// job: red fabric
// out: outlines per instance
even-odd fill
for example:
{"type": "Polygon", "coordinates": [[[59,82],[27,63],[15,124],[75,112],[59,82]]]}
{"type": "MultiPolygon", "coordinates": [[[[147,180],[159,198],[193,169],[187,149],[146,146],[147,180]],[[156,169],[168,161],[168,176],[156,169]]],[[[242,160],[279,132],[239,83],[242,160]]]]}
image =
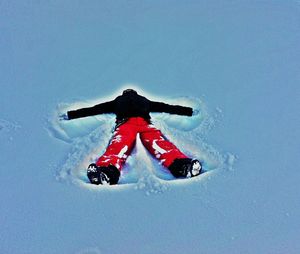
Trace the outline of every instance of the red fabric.
{"type": "Polygon", "coordinates": [[[141,117],[132,117],[127,121],[116,129],[112,138],[104,154],[100,157],[96,163],[98,166],[102,166],[115,165],[120,171],[127,158],[130,154],[135,144],[137,134],[140,134],[140,137],[143,144],[152,155],[156,158],[160,160],[165,167],[169,167],[173,161],[177,158],[187,158],[187,156],[180,151],[176,146],[169,141],[162,135],[161,131],[156,128],[141,117]]]}

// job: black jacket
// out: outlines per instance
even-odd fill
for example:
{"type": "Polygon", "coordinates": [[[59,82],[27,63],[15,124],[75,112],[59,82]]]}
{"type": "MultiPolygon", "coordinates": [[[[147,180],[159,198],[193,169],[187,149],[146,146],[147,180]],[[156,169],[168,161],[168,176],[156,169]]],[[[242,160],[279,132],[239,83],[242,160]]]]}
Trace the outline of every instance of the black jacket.
{"type": "Polygon", "coordinates": [[[116,114],[116,119],[117,123],[122,122],[127,119],[131,117],[141,117],[147,120],[150,120],[150,112],[163,112],[180,115],[192,116],[193,108],[176,105],[171,105],[160,102],[151,101],[133,91],[125,93],[111,101],[98,104],[92,107],[69,111],[67,112],[69,120],[73,119],[96,115],[106,113],[112,113],[116,114]]]}

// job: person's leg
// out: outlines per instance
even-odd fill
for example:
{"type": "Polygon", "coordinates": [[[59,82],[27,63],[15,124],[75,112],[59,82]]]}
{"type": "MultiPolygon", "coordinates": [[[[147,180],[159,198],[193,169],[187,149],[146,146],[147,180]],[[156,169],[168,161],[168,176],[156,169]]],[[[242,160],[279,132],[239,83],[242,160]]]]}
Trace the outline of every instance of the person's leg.
{"type": "Polygon", "coordinates": [[[87,170],[87,175],[89,179],[92,184],[117,184],[120,176],[120,171],[122,167],[130,153],[135,143],[137,132],[136,134],[136,129],[132,124],[124,123],[116,129],[112,138],[104,154],[98,159],[96,163],[90,164],[87,170]]]}
{"type": "Polygon", "coordinates": [[[188,158],[185,154],[178,149],[175,145],[164,137],[160,130],[152,126],[150,127],[149,127],[144,131],[140,133],[140,137],[143,144],[152,155],[156,158],[161,161],[161,162],[165,167],[169,167],[175,159],[188,158]]]}
{"type": "Polygon", "coordinates": [[[116,129],[112,138],[104,154],[97,160],[96,165],[100,167],[106,167],[110,165],[115,166],[120,171],[122,167],[133,148],[135,143],[137,134],[136,129],[133,125],[125,123],[116,129]]]}
{"type": "Polygon", "coordinates": [[[172,174],[176,177],[192,177],[200,174],[202,167],[201,163],[197,160],[193,160],[187,156],[182,152],[172,143],[164,137],[161,131],[152,126],[148,126],[144,131],[140,133],[141,140],[143,144],[152,155],[159,160],[160,160],[163,165],[169,169],[172,174]]]}

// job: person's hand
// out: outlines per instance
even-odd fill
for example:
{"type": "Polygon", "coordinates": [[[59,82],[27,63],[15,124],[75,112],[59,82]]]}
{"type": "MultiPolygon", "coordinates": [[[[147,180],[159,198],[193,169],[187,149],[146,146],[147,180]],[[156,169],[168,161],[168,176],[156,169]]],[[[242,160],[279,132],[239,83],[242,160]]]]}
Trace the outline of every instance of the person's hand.
{"type": "Polygon", "coordinates": [[[67,113],[66,113],[59,115],[59,119],[60,121],[69,120],[67,113]]]}
{"type": "Polygon", "coordinates": [[[192,116],[196,116],[199,115],[200,111],[199,109],[193,109],[193,111],[192,116]]]}

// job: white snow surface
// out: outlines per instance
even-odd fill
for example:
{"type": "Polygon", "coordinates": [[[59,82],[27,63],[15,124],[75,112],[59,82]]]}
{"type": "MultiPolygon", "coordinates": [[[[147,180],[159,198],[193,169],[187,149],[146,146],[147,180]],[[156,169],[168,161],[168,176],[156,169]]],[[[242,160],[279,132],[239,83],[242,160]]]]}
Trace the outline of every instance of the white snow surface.
{"type": "Polygon", "coordinates": [[[300,116],[299,111],[300,85],[300,18],[299,1],[130,1],[126,0],[106,1],[51,0],[47,1],[14,1],[2,0],[0,4],[0,177],[0,254],[86,254],[125,253],[136,254],[203,253],[300,254],[300,167],[300,116]],[[114,124],[114,115],[103,115],[70,121],[59,121],[58,116],[68,110],[92,105],[115,98],[125,88],[134,88],[150,99],[189,106],[197,110],[199,114],[189,117],[152,113],[153,124],[189,156],[199,158],[203,163],[205,173],[192,179],[175,179],[145,149],[139,140],[122,173],[120,184],[116,186],[95,186],[88,183],[86,176],[86,166],[103,153],[111,137],[114,124]]]}

